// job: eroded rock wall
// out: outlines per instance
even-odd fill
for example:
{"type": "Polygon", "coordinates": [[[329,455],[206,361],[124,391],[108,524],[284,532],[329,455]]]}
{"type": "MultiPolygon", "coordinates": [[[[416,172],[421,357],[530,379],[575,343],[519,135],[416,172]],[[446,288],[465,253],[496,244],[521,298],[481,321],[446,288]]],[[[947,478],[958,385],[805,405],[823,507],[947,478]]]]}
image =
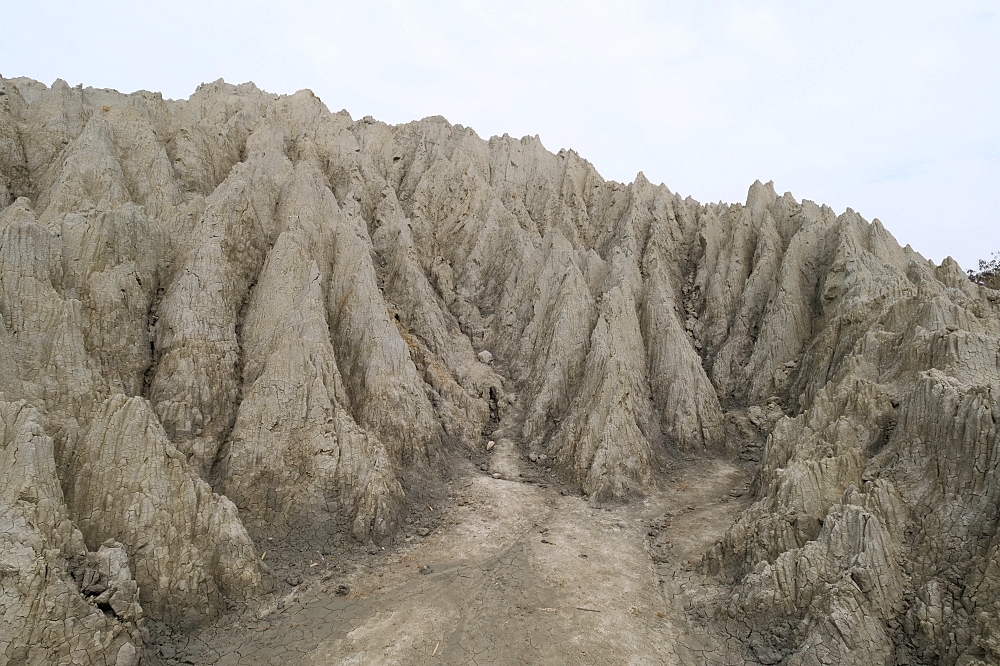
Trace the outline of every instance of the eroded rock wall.
{"type": "MultiPolygon", "coordinates": [[[[823,290],[826,311],[833,315],[837,333],[821,332],[805,350],[800,363],[832,362],[827,383],[816,391],[810,407],[796,417],[779,422],[768,440],[756,488],[758,499],[705,558],[709,570],[730,572],[737,583],[729,608],[730,617],[744,628],[761,663],[927,663],[962,664],[996,663],[999,617],[993,581],[998,499],[995,484],[1000,443],[997,426],[1000,358],[997,294],[968,284],[952,261],[934,269],[914,261],[895,273],[875,261],[890,251],[848,245],[839,251],[823,290]]],[[[806,401],[819,381],[790,370],[791,380],[806,401]]]]}
{"type": "MultiPolygon", "coordinates": [[[[437,116],[397,127],[330,111],[308,90],[283,97],[219,81],[201,86],[188,100],[0,78],[0,389],[51,443],[49,480],[62,511],[38,519],[70,536],[34,535],[36,555],[57,548],[107,570],[126,556],[145,615],[177,624],[261,593],[271,584],[253,541],[295,535],[315,544],[348,532],[361,541],[391,539],[407,500],[406,479],[430,480],[491,437],[519,455],[546,454],[565,478],[599,500],[627,498],[649,490],[678,456],[737,454],[740,418],[776,424],[763,452],[755,502],[707,557],[705,565],[734,579],[731,614],[763,663],[826,663],[997,659],[996,475],[1000,320],[996,293],[971,284],[953,261],[937,267],[894,240],[881,225],[754,184],[744,205],[701,204],[637,177],[631,185],[607,181],[573,151],[548,152],[537,138],[480,137],[437,116]]],[[[135,621],[91,605],[79,585],[64,583],[79,608],[96,609],[109,628],[135,621]]],[[[24,465],[10,454],[0,474],[24,465]]]]}
{"type": "Polygon", "coordinates": [[[22,402],[0,402],[0,612],[0,659],[3,663],[26,664],[134,666],[138,663],[142,637],[136,624],[142,617],[137,585],[131,574],[129,558],[122,545],[111,539],[89,551],[81,533],[71,521],[56,472],[53,441],[43,429],[38,411],[22,402]]]}

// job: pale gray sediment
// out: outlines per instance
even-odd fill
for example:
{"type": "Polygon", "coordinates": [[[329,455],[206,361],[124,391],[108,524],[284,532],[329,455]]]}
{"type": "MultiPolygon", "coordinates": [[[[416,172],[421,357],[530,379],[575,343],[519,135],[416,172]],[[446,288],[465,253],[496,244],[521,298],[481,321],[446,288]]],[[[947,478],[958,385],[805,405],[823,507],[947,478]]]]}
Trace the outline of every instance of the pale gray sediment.
{"type": "Polygon", "coordinates": [[[700,204],[638,176],[630,185],[605,180],[574,151],[547,152],[537,137],[483,139],[439,117],[396,126],[331,112],[308,90],[282,97],[221,81],[201,86],[188,101],[0,77],[0,660],[10,664],[265,663],[322,663],[331,654],[348,663],[564,663],[692,663],[991,664],[1000,662],[1000,486],[1000,293],[971,283],[953,260],[937,267],[849,209],[842,214],[755,182],[744,205],[700,204]],[[405,571],[406,557],[425,557],[436,573],[405,571]],[[265,622],[281,651],[251,638],[265,622]],[[383,655],[384,642],[402,634],[411,638],[383,655]]]}

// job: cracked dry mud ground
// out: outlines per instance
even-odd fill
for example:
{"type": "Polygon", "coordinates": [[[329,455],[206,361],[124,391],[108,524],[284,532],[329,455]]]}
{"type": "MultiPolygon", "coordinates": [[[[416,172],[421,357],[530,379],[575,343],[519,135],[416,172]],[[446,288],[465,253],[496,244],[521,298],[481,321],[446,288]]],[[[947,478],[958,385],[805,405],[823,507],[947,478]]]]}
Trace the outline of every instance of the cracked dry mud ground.
{"type": "Polygon", "coordinates": [[[551,483],[528,483],[472,473],[451,482],[449,507],[442,509],[442,526],[427,537],[370,557],[366,566],[345,579],[315,577],[285,595],[283,600],[242,621],[233,615],[192,634],[178,635],[146,653],[155,664],[163,650],[181,663],[235,665],[292,664],[676,664],[743,664],[743,645],[727,638],[709,616],[721,587],[698,570],[701,554],[716,541],[746,504],[747,471],[722,460],[704,460],[678,467],[664,489],[632,504],[598,506],[551,483]],[[347,581],[350,594],[338,597],[337,587],[347,581]]]}

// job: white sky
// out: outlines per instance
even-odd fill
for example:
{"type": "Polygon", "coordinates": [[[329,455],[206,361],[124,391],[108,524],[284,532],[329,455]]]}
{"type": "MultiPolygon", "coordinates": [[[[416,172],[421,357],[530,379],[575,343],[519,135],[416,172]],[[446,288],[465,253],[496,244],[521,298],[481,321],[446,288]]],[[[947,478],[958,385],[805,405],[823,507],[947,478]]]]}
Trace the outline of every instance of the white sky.
{"type": "Polygon", "coordinates": [[[538,134],[548,149],[572,148],[591,161],[604,177],[629,183],[641,169],[649,179],[702,201],[742,202],[753,180],[774,180],[777,191],[831,205],[839,213],[849,205],[869,220],[877,216],[896,237],[937,262],[951,254],[966,268],[1000,249],[1000,0],[938,1],[818,1],[558,2],[396,1],[370,2],[76,2],[0,0],[0,74],[122,90],[153,89],[173,98],[188,97],[199,83],[220,78],[236,83],[251,80],[265,90],[282,94],[309,87],[334,111],[345,108],[357,119],[368,114],[393,124],[436,114],[475,129],[481,136],[538,134]]]}

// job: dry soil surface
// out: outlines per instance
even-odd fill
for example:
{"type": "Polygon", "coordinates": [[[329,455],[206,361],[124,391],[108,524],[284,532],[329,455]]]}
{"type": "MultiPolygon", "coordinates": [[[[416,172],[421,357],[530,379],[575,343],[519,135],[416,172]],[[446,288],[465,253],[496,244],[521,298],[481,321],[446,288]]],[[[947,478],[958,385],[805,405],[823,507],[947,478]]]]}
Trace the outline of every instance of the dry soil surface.
{"type": "Polygon", "coordinates": [[[507,468],[508,475],[496,479],[491,472],[455,481],[439,529],[372,557],[372,562],[346,579],[316,577],[243,621],[229,618],[154,649],[161,663],[217,663],[221,666],[272,664],[743,664],[743,647],[721,635],[711,614],[722,588],[696,566],[703,552],[720,537],[746,503],[747,472],[721,460],[698,461],[675,472],[667,488],[638,502],[599,507],[554,485],[509,480],[514,461],[497,459],[492,468],[507,468]]]}

